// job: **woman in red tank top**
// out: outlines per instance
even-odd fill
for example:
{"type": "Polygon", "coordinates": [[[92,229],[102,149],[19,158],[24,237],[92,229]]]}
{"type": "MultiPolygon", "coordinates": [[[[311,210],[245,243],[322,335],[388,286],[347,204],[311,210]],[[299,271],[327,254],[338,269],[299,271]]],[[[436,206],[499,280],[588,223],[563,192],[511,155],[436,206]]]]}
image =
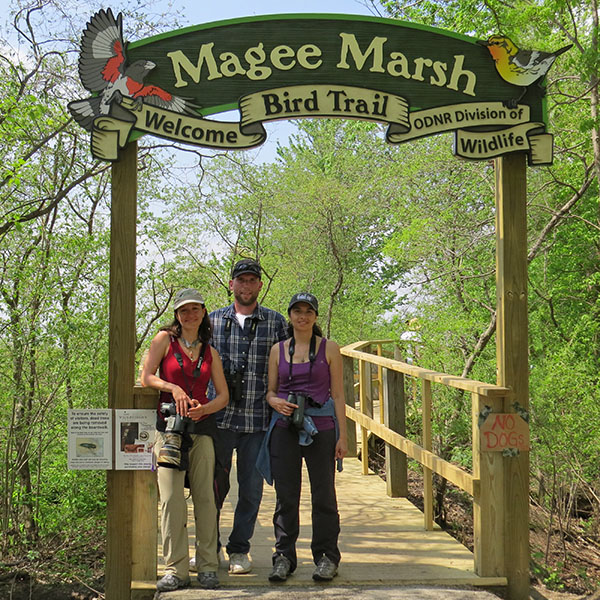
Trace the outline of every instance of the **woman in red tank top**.
{"type": "Polygon", "coordinates": [[[229,396],[221,360],[216,350],[209,345],[211,326],[202,296],[195,289],[183,289],[175,296],[174,311],[175,317],[171,325],[161,329],[152,342],[142,370],[141,384],[161,391],[157,413],[157,428],[154,452],[158,460],[157,478],[161,502],[161,529],[166,573],[157,583],[158,591],[170,591],[189,586],[189,555],[187,527],[187,507],[184,490],[186,471],[193,501],[196,530],[195,556],[200,586],[209,589],[218,587],[217,570],[217,510],[214,493],[215,454],[213,440],[216,433],[215,413],[227,405],[229,396]],[[210,379],[213,383],[217,395],[209,402],[205,390],[210,379]]]}

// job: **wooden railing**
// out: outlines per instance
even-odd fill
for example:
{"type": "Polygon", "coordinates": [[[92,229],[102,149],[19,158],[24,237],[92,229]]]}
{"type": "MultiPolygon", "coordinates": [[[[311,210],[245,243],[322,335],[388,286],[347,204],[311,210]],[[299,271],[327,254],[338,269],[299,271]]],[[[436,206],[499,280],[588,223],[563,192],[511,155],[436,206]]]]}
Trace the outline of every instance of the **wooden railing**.
{"type": "Polygon", "coordinates": [[[474,567],[477,575],[505,577],[503,542],[505,517],[514,507],[504,505],[502,490],[503,480],[503,460],[511,460],[496,452],[480,452],[479,418],[483,411],[502,412],[505,400],[510,398],[511,389],[429,370],[401,361],[399,349],[395,349],[393,359],[383,356],[383,346],[392,344],[388,339],[357,342],[342,348],[346,405],[346,415],[349,420],[348,434],[349,454],[357,456],[357,437],[354,423],[358,424],[361,438],[361,458],[364,475],[368,474],[368,435],[370,431],[385,442],[387,494],[394,497],[406,496],[408,489],[407,458],[413,459],[423,466],[424,480],[424,529],[433,529],[433,493],[432,477],[435,472],[473,497],[474,541],[474,567]],[[472,446],[473,468],[471,473],[443,459],[432,451],[432,414],[433,410],[432,387],[440,385],[471,393],[472,446]],[[405,377],[413,378],[413,382],[421,385],[422,424],[420,445],[406,437],[405,377]],[[376,388],[379,401],[379,419],[374,419],[374,392],[376,388]]]}

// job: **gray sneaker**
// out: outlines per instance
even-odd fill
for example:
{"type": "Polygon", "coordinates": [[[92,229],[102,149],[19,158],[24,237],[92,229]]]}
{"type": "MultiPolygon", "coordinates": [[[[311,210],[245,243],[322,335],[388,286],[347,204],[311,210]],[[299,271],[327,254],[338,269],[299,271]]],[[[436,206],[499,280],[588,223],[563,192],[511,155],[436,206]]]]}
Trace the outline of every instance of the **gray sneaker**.
{"type": "Polygon", "coordinates": [[[316,581],[331,581],[337,574],[337,566],[325,555],[323,555],[317,564],[317,565],[312,577],[316,581]]]}
{"type": "Polygon", "coordinates": [[[156,587],[158,591],[173,591],[178,589],[188,587],[190,584],[190,578],[182,579],[172,573],[166,573],[157,583],[156,587]]]}
{"type": "Polygon", "coordinates": [[[250,559],[248,553],[231,553],[229,556],[229,574],[242,574],[249,573],[252,567],[250,559]]]}
{"type": "Polygon", "coordinates": [[[269,581],[274,582],[282,582],[286,581],[291,569],[291,562],[286,557],[282,555],[278,555],[275,559],[272,570],[268,577],[269,581]]]}
{"type": "Polygon", "coordinates": [[[201,588],[206,589],[217,589],[219,586],[219,581],[216,572],[212,571],[213,572],[205,572],[199,573],[197,577],[201,588]]]}

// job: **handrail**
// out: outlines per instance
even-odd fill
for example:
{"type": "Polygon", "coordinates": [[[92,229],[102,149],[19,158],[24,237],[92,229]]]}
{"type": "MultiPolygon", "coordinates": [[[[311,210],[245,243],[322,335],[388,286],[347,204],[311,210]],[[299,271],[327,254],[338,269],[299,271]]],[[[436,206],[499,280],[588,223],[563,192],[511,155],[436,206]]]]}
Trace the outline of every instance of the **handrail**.
{"type": "MultiPolygon", "coordinates": [[[[473,498],[474,541],[474,554],[475,572],[480,575],[501,574],[505,571],[504,558],[494,551],[496,541],[502,534],[502,520],[497,517],[505,511],[502,489],[501,464],[503,458],[500,453],[488,453],[485,457],[480,448],[479,418],[483,411],[501,412],[514,392],[509,388],[435,371],[383,356],[382,345],[395,343],[391,340],[373,340],[356,342],[341,348],[344,368],[344,388],[346,400],[346,417],[360,426],[363,474],[368,474],[368,432],[375,434],[386,443],[386,482],[388,494],[394,496],[406,496],[408,492],[407,457],[414,459],[423,466],[424,529],[433,529],[433,495],[432,474],[436,473],[466,492],[473,498]],[[433,397],[432,383],[471,393],[471,410],[472,430],[473,472],[469,472],[435,454],[432,450],[431,429],[433,397]],[[407,438],[405,434],[405,398],[404,375],[413,377],[413,393],[416,393],[416,380],[422,380],[422,446],[407,438]],[[373,418],[373,389],[379,396],[381,423],[373,418]],[[378,366],[375,380],[370,365],[378,366]],[[368,352],[374,345],[376,354],[368,352]],[[358,360],[358,369],[354,365],[354,360],[358,360]],[[354,386],[358,378],[358,391],[354,386]],[[357,397],[360,405],[357,410],[357,397]]],[[[356,426],[348,428],[349,452],[356,452],[356,426]]]]}
{"type": "Polygon", "coordinates": [[[465,378],[460,376],[455,376],[430,370],[397,360],[370,354],[357,349],[373,344],[391,343],[391,340],[372,341],[363,341],[354,343],[341,348],[341,355],[366,361],[410,376],[470,392],[474,392],[481,395],[495,398],[502,397],[508,397],[512,394],[510,388],[499,386],[465,378]]]}
{"type": "Polygon", "coordinates": [[[448,462],[431,452],[426,450],[417,444],[375,421],[349,406],[346,406],[346,415],[361,426],[367,428],[379,437],[403,452],[423,465],[435,471],[471,495],[476,495],[478,491],[479,480],[459,467],[448,462]]]}

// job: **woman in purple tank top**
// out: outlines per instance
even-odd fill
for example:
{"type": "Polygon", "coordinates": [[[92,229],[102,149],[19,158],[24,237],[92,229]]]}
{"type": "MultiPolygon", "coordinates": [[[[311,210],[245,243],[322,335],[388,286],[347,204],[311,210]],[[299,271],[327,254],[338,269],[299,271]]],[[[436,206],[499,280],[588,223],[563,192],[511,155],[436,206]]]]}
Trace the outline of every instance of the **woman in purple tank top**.
{"type": "Polygon", "coordinates": [[[277,497],[276,507],[273,520],[276,540],[272,571],[268,579],[273,582],[285,581],[297,566],[296,542],[299,534],[299,509],[302,473],[302,458],[306,463],[311,486],[312,518],[313,516],[311,550],[316,567],[312,578],[318,581],[329,581],[336,575],[340,558],[338,543],[340,526],[335,487],[335,459],[343,459],[347,452],[345,406],[343,387],[341,354],[337,344],[324,338],[317,323],[318,300],[310,293],[300,293],[293,296],[288,307],[289,325],[289,339],[274,346],[270,352],[267,401],[274,411],[274,421],[269,440],[270,466],[277,497]],[[304,405],[304,419],[297,416],[304,405]]]}

